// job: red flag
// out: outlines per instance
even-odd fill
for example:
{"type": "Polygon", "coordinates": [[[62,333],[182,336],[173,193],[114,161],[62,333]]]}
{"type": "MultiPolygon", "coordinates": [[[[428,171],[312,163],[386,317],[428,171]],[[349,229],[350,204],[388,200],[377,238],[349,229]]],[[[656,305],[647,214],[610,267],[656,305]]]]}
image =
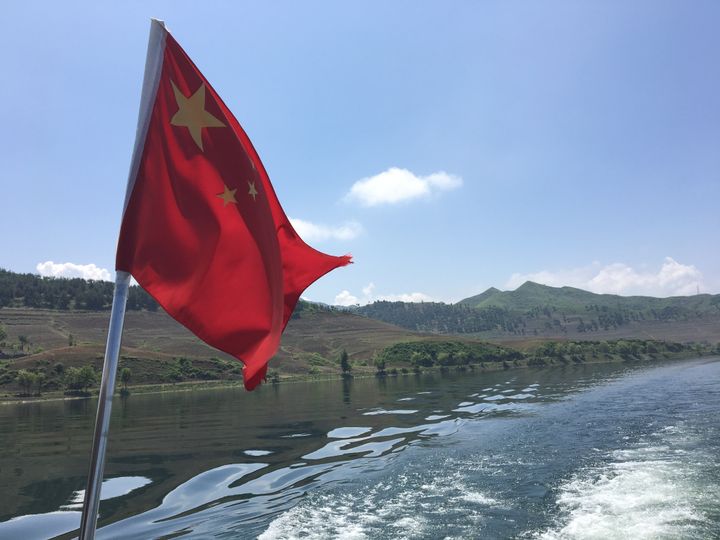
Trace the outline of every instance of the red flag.
{"type": "Polygon", "coordinates": [[[164,28],[156,29],[157,45],[153,68],[149,48],[144,93],[146,118],[141,117],[118,246],[116,269],[128,272],[174,318],[207,343],[238,358],[245,364],[244,379],[246,389],[254,389],[266,375],[268,359],[277,351],[281,335],[303,290],[328,271],[350,263],[350,256],[334,257],[318,252],[303,242],[291,225],[276,196],[265,169],[245,132],[223,102],[172,36],[164,28]]]}

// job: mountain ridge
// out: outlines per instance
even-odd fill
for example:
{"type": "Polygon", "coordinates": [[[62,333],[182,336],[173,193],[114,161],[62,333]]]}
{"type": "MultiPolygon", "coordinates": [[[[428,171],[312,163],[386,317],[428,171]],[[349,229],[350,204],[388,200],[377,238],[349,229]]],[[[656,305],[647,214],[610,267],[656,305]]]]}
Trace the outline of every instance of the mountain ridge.
{"type": "Polygon", "coordinates": [[[602,339],[651,336],[679,340],[697,340],[720,341],[720,295],[701,294],[690,296],[658,297],[599,294],[572,287],[553,287],[528,281],[513,291],[501,291],[494,287],[453,304],[437,303],[424,303],[416,304],[382,301],[353,309],[356,313],[416,331],[457,334],[468,334],[485,339],[509,339],[528,336],[568,339],[602,339]]]}
{"type": "Polygon", "coordinates": [[[461,300],[456,303],[477,308],[487,307],[491,305],[502,307],[524,303],[528,304],[530,308],[539,306],[543,302],[551,301],[555,305],[581,301],[601,305],[614,306],[619,305],[636,310],[641,306],[663,307],[670,304],[701,305],[708,303],[712,305],[720,305],[720,294],[714,295],[705,293],[695,295],[660,297],[641,295],[634,295],[626,296],[608,293],[597,293],[570,286],[553,287],[528,280],[514,290],[504,291],[491,287],[482,293],[461,300]]]}

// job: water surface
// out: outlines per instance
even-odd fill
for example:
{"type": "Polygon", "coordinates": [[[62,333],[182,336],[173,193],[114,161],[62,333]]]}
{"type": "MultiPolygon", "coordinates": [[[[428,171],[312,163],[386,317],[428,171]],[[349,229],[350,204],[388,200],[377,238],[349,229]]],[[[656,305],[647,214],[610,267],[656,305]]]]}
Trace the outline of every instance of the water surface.
{"type": "MultiPolygon", "coordinates": [[[[720,538],[720,360],[701,359],[655,366],[600,365],[476,374],[472,372],[266,386],[252,393],[231,389],[137,396],[115,402],[97,538],[469,538],[720,538]]],[[[0,538],[46,538],[71,536],[79,524],[79,504],[82,500],[96,401],[73,401],[0,406],[0,538]]]]}

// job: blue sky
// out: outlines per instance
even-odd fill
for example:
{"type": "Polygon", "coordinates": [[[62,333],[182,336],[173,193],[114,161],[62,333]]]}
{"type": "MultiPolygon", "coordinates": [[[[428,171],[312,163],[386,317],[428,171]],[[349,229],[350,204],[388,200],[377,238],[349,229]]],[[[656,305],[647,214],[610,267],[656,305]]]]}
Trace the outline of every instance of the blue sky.
{"type": "Polygon", "coordinates": [[[720,255],[718,248],[720,185],[720,5],[716,2],[528,2],[500,0],[493,2],[262,2],[8,3],[0,21],[0,42],[5,76],[0,87],[0,186],[2,190],[0,267],[22,272],[64,275],[106,276],[111,274],[138,108],[150,17],[162,18],[248,132],[266,166],[284,208],[308,242],[330,254],[353,253],[356,264],[327,275],[307,291],[307,298],[330,303],[365,302],[380,298],[458,300],[493,286],[512,289],[526,279],[605,292],[663,295],[720,291],[720,255]]]}

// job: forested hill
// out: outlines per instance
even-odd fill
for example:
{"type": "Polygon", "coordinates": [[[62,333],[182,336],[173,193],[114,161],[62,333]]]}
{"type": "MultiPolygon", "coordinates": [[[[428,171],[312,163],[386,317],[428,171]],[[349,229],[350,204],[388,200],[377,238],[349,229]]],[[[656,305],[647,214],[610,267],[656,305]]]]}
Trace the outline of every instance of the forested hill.
{"type": "Polygon", "coordinates": [[[572,287],[552,287],[528,281],[514,291],[501,291],[495,288],[491,288],[481,294],[461,300],[458,304],[475,308],[497,307],[517,311],[529,311],[546,307],[569,314],[581,314],[591,311],[621,310],[643,312],[655,318],[673,318],[682,311],[697,314],[720,311],[720,295],[703,294],[662,298],[643,296],[622,296],[610,294],[598,294],[572,287]]]}
{"type": "Polygon", "coordinates": [[[507,332],[512,332],[522,324],[523,316],[519,313],[515,313],[507,309],[493,306],[480,309],[461,304],[450,304],[429,302],[413,303],[382,301],[379,301],[352,309],[355,313],[378,320],[416,331],[440,333],[476,333],[497,330],[507,332]]]}
{"type": "MultiPolygon", "coordinates": [[[[20,274],[0,269],[0,307],[22,307],[67,310],[89,310],[94,311],[110,309],[112,301],[114,285],[112,282],[87,280],[79,278],[74,279],[43,277],[33,274],[20,274]]],[[[144,290],[137,286],[132,286],[129,290],[127,310],[147,310],[154,311],[158,309],[158,305],[144,290]]]]}
{"type": "MultiPolygon", "coordinates": [[[[493,288],[455,304],[431,303],[376,302],[369,305],[349,309],[354,313],[415,331],[449,334],[472,334],[483,338],[552,337],[588,339],[647,338],[666,338],[678,341],[720,341],[720,295],[705,294],[683,297],[659,298],[635,296],[631,297],[593,293],[570,287],[555,288],[530,282],[513,291],[503,291],[493,288]]],[[[30,274],[20,274],[0,269],[0,307],[52,309],[66,311],[101,311],[110,309],[114,283],[79,279],[51,278],[30,274]]],[[[158,304],[138,286],[129,289],[127,308],[131,311],[157,311],[158,304]]],[[[333,311],[338,308],[300,301],[294,316],[311,311],[333,311]]]]}
{"type": "Polygon", "coordinates": [[[503,291],[493,288],[455,304],[433,303],[410,303],[382,301],[353,309],[356,313],[413,330],[442,333],[475,334],[485,337],[541,336],[546,337],[587,337],[615,333],[611,337],[645,336],[664,337],[669,334],[675,339],[720,341],[720,295],[705,294],[685,297],[658,298],[637,296],[631,297],[594,293],[570,287],[555,288],[531,282],[527,282],[514,291],[503,291]]]}
{"type": "MultiPolygon", "coordinates": [[[[65,278],[43,277],[33,274],[20,274],[0,269],[0,307],[52,309],[64,311],[74,311],[78,310],[97,311],[109,310],[112,303],[114,284],[111,282],[87,280],[79,278],[65,278]]],[[[130,286],[128,296],[127,309],[133,311],[157,311],[159,307],[156,301],[139,286],[130,286]]],[[[306,302],[300,300],[295,313],[314,311],[333,311],[330,306],[306,302]]]]}

